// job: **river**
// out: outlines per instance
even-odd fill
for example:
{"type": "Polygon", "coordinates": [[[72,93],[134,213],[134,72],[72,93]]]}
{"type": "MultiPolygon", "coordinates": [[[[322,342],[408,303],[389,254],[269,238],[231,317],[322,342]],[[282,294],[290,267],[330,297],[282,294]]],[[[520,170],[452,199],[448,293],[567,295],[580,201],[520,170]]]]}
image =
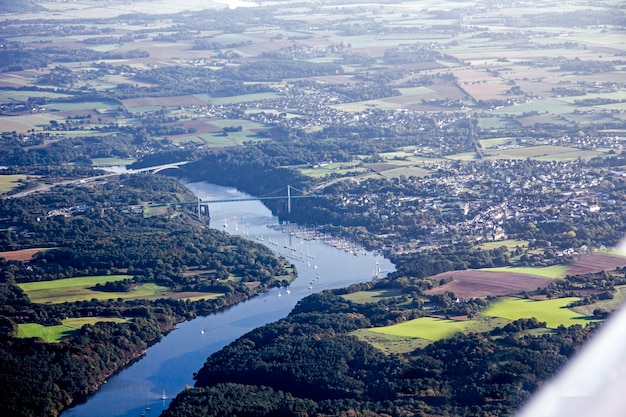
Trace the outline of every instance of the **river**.
{"type": "MultiPolygon", "coordinates": [[[[293,230],[287,231],[277,227],[277,218],[259,201],[217,203],[210,206],[212,227],[231,233],[242,235],[265,244],[276,252],[287,257],[298,267],[298,277],[288,288],[274,289],[216,314],[181,323],[158,343],[148,349],[142,358],[114,376],[85,402],[63,412],[61,417],[118,417],[157,416],[168,406],[170,399],[189,385],[193,385],[193,373],[198,371],[210,355],[249,331],[286,316],[300,299],[314,292],[325,289],[346,287],[350,284],[372,280],[378,264],[381,277],[393,271],[393,264],[381,256],[360,250],[353,252],[316,240],[307,240],[303,234],[293,230]]],[[[228,199],[248,196],[232,188],[222,187],[206,183],[190,183],[186,186],[202,199],[228,199]]]]}

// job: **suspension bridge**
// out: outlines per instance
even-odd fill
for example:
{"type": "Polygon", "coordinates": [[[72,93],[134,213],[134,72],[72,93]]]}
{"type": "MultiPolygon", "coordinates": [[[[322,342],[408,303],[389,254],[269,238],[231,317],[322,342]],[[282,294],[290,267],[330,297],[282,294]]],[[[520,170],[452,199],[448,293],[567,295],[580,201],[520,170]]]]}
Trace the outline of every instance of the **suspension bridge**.
{"type": "Polygon", "coordinates": [[[283,188],[259,197],[239,197],[216,199],[206,199],[204,200],[199,197],[197,201],[193,201],[174,203],[173,205],[197,205],[197,212],[199,217],[205,216],[210,219],[210,211],[209,207],[211,204],[226,203],[252,201],[285,200],[287,200],[287,209],[288,213],[291,213],[291,205],[293,199],[307,198],[316,197],[316,195],[308,194],[303,191],[289,185],[287,185],[286,190],[283,188]]]}

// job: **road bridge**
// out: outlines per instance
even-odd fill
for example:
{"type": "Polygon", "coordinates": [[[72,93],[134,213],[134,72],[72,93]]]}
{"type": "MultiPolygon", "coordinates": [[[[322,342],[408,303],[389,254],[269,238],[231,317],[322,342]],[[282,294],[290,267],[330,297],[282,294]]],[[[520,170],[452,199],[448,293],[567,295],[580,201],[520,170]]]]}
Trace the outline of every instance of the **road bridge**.
{"type": "Polygon", "coordinates": [[[316,197],[316,195],[307,194],[303,191],[289,185],[285,188],[275,191],[264,196],[254,197],[240,197],[220,199],[211,199],[203,200],[199,198],[197,201],[193,201],[174,203],[171,205],[196,205],[198,215],[200,218],[204,215],[210,219],[210,212],[209,205],[212,204],[237,202],[252,201],[283,200],[287,199],[287,207],[288,213],[291,213],[291,203],[293,199],[307,198],[316,197]]]}

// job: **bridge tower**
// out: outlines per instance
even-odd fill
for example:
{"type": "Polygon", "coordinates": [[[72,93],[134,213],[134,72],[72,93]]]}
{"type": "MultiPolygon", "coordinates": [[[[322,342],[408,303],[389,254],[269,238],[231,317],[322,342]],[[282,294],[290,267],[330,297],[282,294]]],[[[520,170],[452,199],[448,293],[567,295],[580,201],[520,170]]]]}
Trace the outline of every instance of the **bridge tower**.
{"type": "Polygon", "coordinates": [[[287,205],[288,213],[291,214],[291,186],[289,185],[287,185],[287,200],[288,198],[287,205]]]}
{"type": "Polygon", "coordinates": [[[199,197],[198,200],[197,204],[198,218],[202,219],[203,210],[204,212],[210,221],[210,215],[209,206],[208,202],[203,202],[199,197]]]}

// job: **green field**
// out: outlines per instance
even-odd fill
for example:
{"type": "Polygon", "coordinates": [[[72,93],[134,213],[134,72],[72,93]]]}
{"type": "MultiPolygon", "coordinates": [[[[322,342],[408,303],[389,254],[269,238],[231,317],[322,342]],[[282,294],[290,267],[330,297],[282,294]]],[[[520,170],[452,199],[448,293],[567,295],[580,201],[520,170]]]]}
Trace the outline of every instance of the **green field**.
{"type": "Polygon", "coordinates": [[[368,343],[378,349],[387,354],[398,354],[407,353],[419,348],[423,348],[434,341],[415,337],[410,337],[400,336],[373,331],[372,329],[359,329],[349,334],[357,337],[360,340],[368,343]]]}
{"type": "Polygon", "coordinates": [[[26,293],[32,302],[37,303],[56,303],[80,301],[95,299],[104,300],[120,298],[129,299],[150,298],[163,297],[167,288],[153,284],[141,284],[134,287],[133,290],[126,292],[108,292],[96,291],[89,289],[99,283],[114,282],[132,278],[130,275],[111,275],[109,276],[90,276],[70,278],[58,280],[24,283],[19,284],[20,288],[26,293]]]}
{"type": "MultiPolygon", "coordinates": [[[[116,282],[133,277],[129,275],[107,275],[105,276],[88,276],[49,281],[34,282],[18,284],[33,303],[49,303],[53,304],[66,302],[87,301],[92,299],[105,300],[121,298],[126,299],[140,299],[179,298],[180,294],[169,291],[167,287],[162,286],[152,283],[145,283],[137,285],[127,292],[112,292],[96,291],[91,288],[98,284],[103,284],[107,282],[116,282]]],[[[224,295],[220,293],[198,293],[190,297],[184,298],[192,301],[217,298],[224,295]]]]}
{"type": "Polygon", "coordinates": [[[19,174],[12,175],[0,175],[0,194],[8,192],[19,186],[27,177],[27,175],[19,174]]]}
{"type": "Polygon", "coordinates": [[[92,317],[88,318],[74,318],[63,320],[61,325],[45,326],[34,323],[26,323],[18,325],[18,332],[17,336],[23,338],[36,337],[41,338],[48,343],[57,342],[68,336],[86,324],[93,324],[105,321],[110,322],[121,323],[127,321],[127,319],[119,318],[92,317]]]}
{"type": "MultiPolygon", "coordinates": [[[[270,92],[266,93],[261,93],[249,94],[233,96],[212,96],[208,94],[197,94],[193,96],[197,98],[211,104],[218,105],[225,105],[239,103],[252,102],[254,101],[271,99],[280,97],[275,93],[270,92]]],[[[240,124],[244,121],[236,121],[240,124]]]]}
{"type": "Polygon", "coordinates": [[[365,173],[368,171],[358,163],[353,164],[347,163],[334,163],[330,164],[326,164],[311,168],[303,168],[299,171],[304,175],[314,178],[322,178],[326,176],[331,174],[340,175],[344,175],[348,173],[352,173],[356,172],[361,173],[365,173]]]}
{"type": "Polygon", "coordinates": [[[623,303],[626,298],[626,286],[615,286],[616,290],[613,295],[612,299],[605,300],[601,300],[595,303],[591,304],[574,307],[571,309],[576,312],[583,315],[589,316],[593,315],[593,311],[596,309],[603,309],[609,312],[617,310],[623,303]]]}
{"type": "Polygon", "coordinates": [[[342,295],[343,298],[352,302],[361,304],[370,303],[375,303],[381,300],[381,299],[398,296],[402,294],[402,291],[397,289],[387,289],[381,290],[360,291],[348,294],[342,295]]]}
{"type": "Polygon", "coordinates": [[[409,178],[409,177],[413,177],[420,178],[429,176],[432,172],[428,170],[418,167],[407,166],[405,167],[401,167],[385,171],[381,173],[384,177],[389,178],[398,178],[402,176],[409,178]]]}
{"type": "Polygon", "coordinates": [[[587,150],[576,148],[572,148],[561,146],[543,145],[532,146],[504,149],[491,150],[487,149],[484,153],[488,159],[533,159],[547,161],[563,161],[574,160],[580,158],[587,158],[605,155],[605,152],[594,150],[587,150]]]}
{"type": "Polygon", "coordinates": [[[534,275],[543,277],[556,279],[557,278],[563,278],[566,276],[568,267],[564,265],[553,265],[546,267],[521,267],[511,266],[491,268],[486,268],[483,270],[494,271],[501,271],[515,273],[534,275]]]}
{"type": "Polygon", "coordinates": [[[528,241],[522,240],[508,239],[508,240],[489,242],[484,243],[480,245],[480,248],[484,250],[490,250],[498,248],[504,246],[509,250],[515,249],[517,247],[527,247],[529,243],[528,241]]]}
{"type": "Polygon", "coordinates": [[[370,329],[371,331],[391,335],[404,337],[419,338],[431,340],[439,340],[449,336],[457,332],[462,332],[470,323],[470,321],[461,321],[430,317],[424,317],[397,324],[390,326],[370,329]]]}
{"type": "Polygon", "coordinates": [[[505,298],[499,301],[486,310],[482,315],[487,316],[500,317],[515,320],[522,318],[530,318],[534,317],[541,322],[546,322],[548,328],[555,328],[561,325],[568,327],[577,324],[584,325],[598,320],[589,319],[567,308],[570,303],[580,299],[576,297],[567,297],[541,301],[513,298],[505,298]]]}
{"type": "MultiPolygon", "coordinates": [[[[547,329],[554,329],[562,325],[567,327],[578,324],[583,325],[596,321],[567,308],[569,304],[580,299],[575,297],[541,301],[513,298],[505,298],[497,302],[490,307],[477,318],[470,320],[456,320],[433,317],[424,317],[389,326],[358,330],[352,334],[388,353],[407,352],[430,343],[450,336],[459,332],[485,332],[504,325],[518,319],[535,317],[539,322],[547,322],[547,329]]],[[[355,302],[375,302],[388,295],[382,291],[373,291],[365,295],[359,293],[344,295],[343,297],[355,302]]],[[[626,294],[626,289],[620,298],[626,294]]]]}
{"type": "MultiPolygon", "coordinates": [[[[225,136],[221,133],[206,133],[204,134],[199,134],[195,135],[176,138],[172,142],[177,144],[182,143],[190,143],[188,142],[203,143],[210,147],[228,147],[239,146],[243,143],[237,140],[230,132],[228,136],[225,136]]],[[[241,131],[236,133],[242,133],[241,131]]]]}

